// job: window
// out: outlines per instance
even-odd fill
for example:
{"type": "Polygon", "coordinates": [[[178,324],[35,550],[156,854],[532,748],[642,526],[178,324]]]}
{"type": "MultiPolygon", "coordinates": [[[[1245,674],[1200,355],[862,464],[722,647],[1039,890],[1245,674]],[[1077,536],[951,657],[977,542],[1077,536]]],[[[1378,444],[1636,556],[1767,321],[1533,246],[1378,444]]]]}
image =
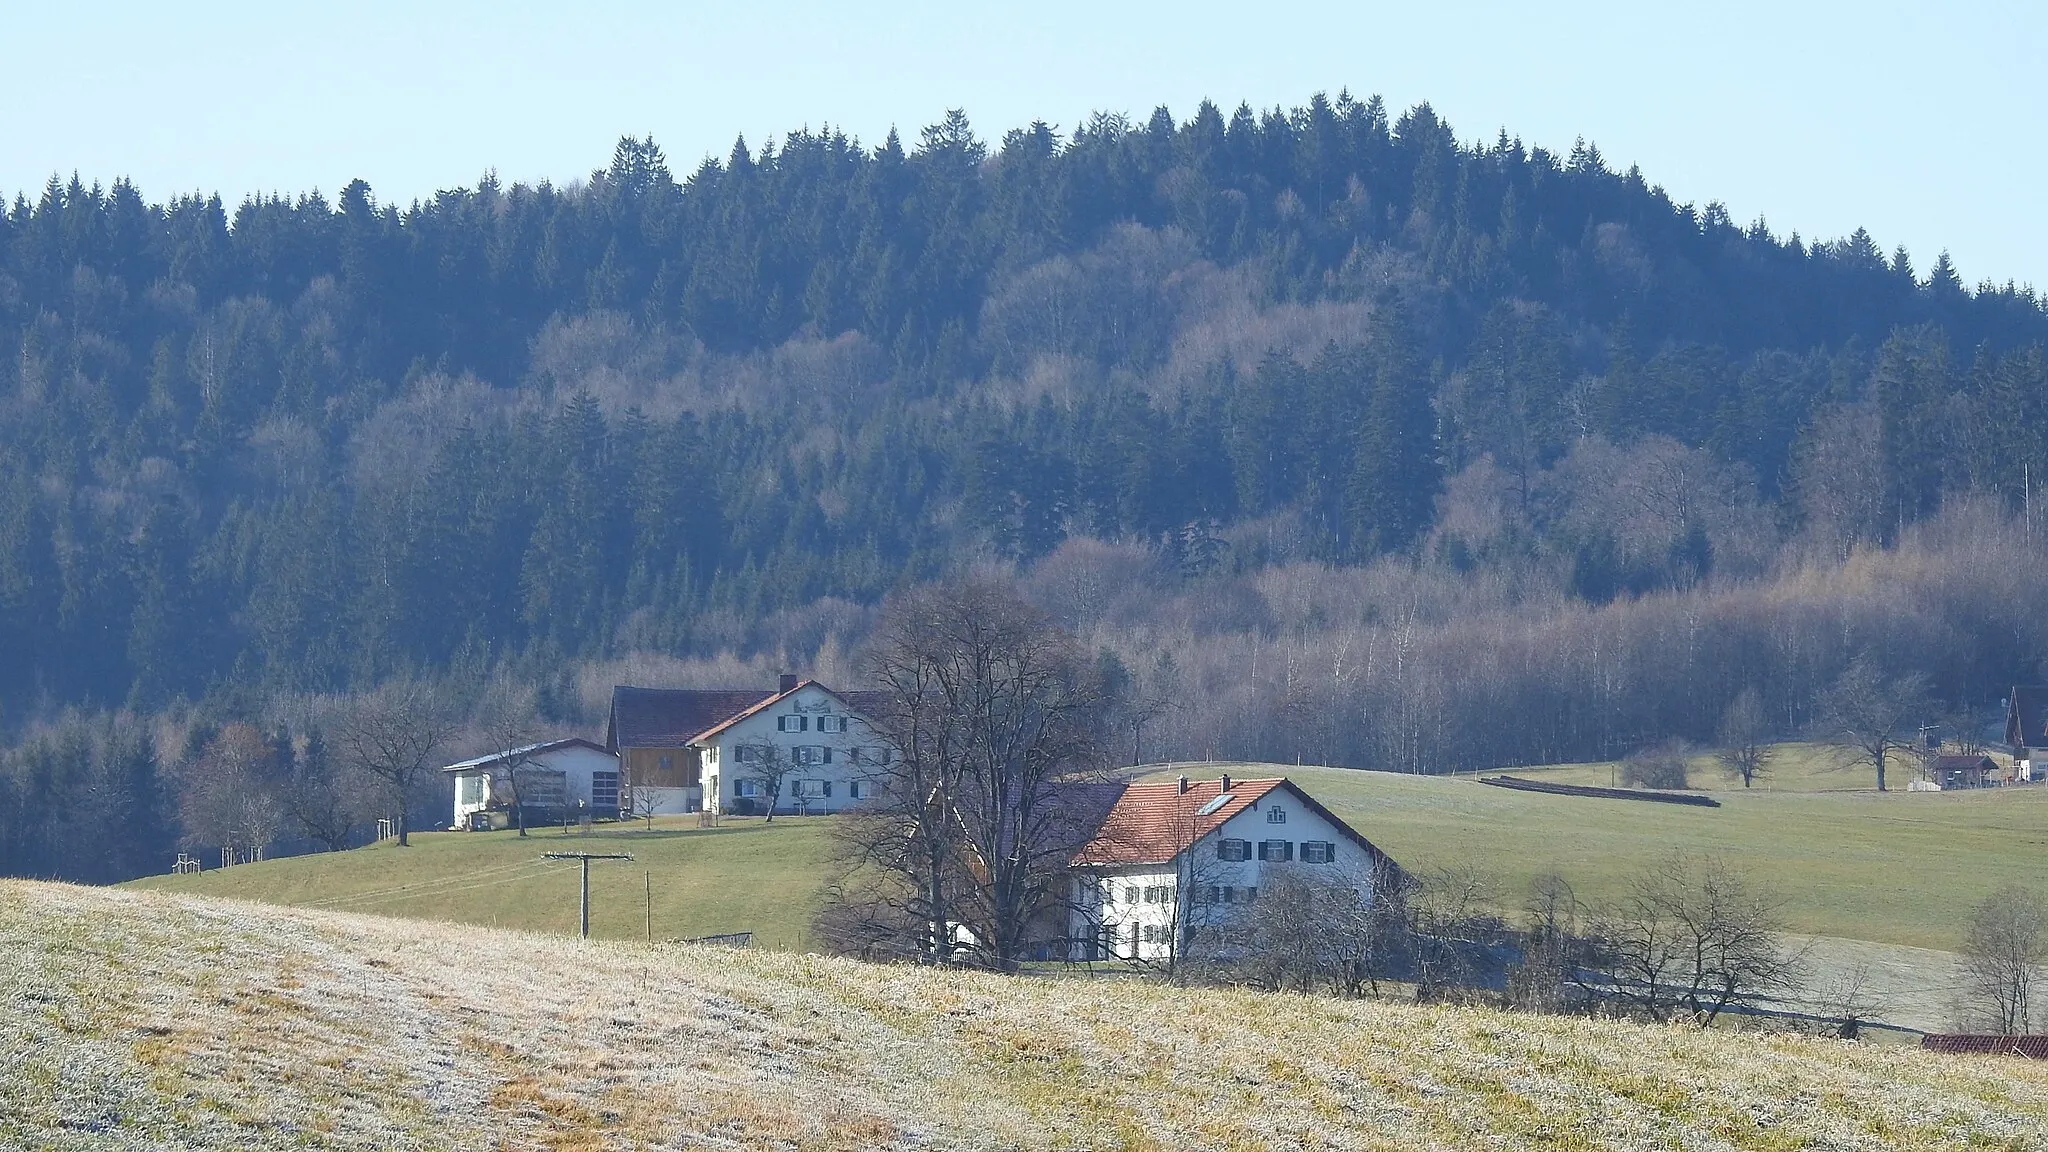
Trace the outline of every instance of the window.
{"type": "MultiPolygon", "coordinates": [[[[485,778],[481,776],[464,775],[458,778],[458,802],[465,806],[483,803],[485,778]]],[[[615,781],[617,774],[612,774],[615,781]]]]}
{"type": "Polygon", "coordinates": [[[1266,819],[1268,824],[1284,824],[1287,820],[1287,814],[1285,808],[1274,806],[1268,810],[1266,819]]]}
{"type": "Polygon", "coordinates": [[[1242,839],[1223,839],[1218,842],[1218,859],[1225,861],[1245,861],[1250,859],[1250,841],[1242,839]]]}
{"type": "Polygon", "coordinates": [[[890,750],[885,746],[858,746],[849,751],[850,763],[871,766],[886,766],[890,761],[890,750]]]}
{"type": "Polygon", "coordinates": [[[1126,886],[1124,889],[1124,903],[1129,904],[1137,904],[1139,901],[1139,889],[1133,886],[1126,886]]]}
{"type": "Polygon", "coordinates": [[[1300,844],[1300,857],[1303,863],[1326,864],[1334,861],[1334,842],[1306,841],[1300,844]]]}
{"type": "Polygon", "coordinates": [[[863,798],[862,787],[862,782],[858,780],[849,781],[848,798],[857,800],[863,798]]]}
{"type": "Polygon", "coordinates": [[[757,797],[761,795],[761,785],[758,780],[748,779],[741,779],[735,782],[735,795],[739,797],[757,797]]]}
{"type": "Polygon", "coordinates": [[[750,745],[740,745],[736,750],[736,758],[739,763],[751,763],[756,762],[760,759],[759,755],[760,749],[750,745]]]}
{"type": "Polygon", "coordinates": [[[784,715],[777,718],[778,732],[802,732],[808,730],[808,717],[801,715],[784,715]]]}
{"type": "Polygon", "coordinates": [[[846,731],[846,717],[838,715],[824,715],[819,717],[817,730],[822,733],[842,733],[846,731]]]}
{"type": "Polygon", "coordinates": [[[1267,862],[1287,862],[1293,859],[1293,842],[1282,840],[1265,840],[1259,844],[1259,860],[1267,862]]]}
{"type": "Polygon", "coordinates": [[[620,809],[619,782],[619,773],[599,771],[592,774],[591,794],[591,806],[594,811],[616,811],[620,809]]]}
{"type": "Polygon", "coordinates": [[[1167,930],[1165,925],[1144,924],[1142,928],[1142,940],[1147,943],[1163,943],[1167,938],[1167,930]]]}
{"type": "Polygon", "coordinates": [[[671,755],[661,755],[658,759],[658,767],[660,771],[665,772],[671,771],[673,767],[673,759],[671,755]]]}
{"type": "Polygon", "coordinates": [[[818,762],[817,749],[812,746],[796,746],[792,751],[792,759],[794,763],[801,765],[808,765],[818,762]]]}

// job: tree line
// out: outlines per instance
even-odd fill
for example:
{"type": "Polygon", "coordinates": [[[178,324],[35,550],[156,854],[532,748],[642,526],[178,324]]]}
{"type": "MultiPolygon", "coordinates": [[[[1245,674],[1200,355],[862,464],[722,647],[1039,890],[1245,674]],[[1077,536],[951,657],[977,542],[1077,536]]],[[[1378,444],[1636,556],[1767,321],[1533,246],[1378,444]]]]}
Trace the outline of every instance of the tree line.
{"type": "MultiPolygon", "coordinates": [[[[652,140],[622,140],[608,166],[569,186],[477,184],[410,205],[381,204],[360,181],[324,196],[147,199],[128,182],[55,181],[0,219],[0,651],[0,774],[25,846],[69,818],[149,826],[150,859],[175,840],[186,728],[247,723],[278,747],[274,700],[371,695],[388,682],[521,680],[546,725],[592,724],[591,682],[630,667],[686,679],[788,666],[858,678],[854,660],[888,595],[971,568],[1007,573],[1076,634],[1127,698],[1121,736],[1135,757],[1226,755],[1429,771],[1620,755],[1673,735],[1707,743],[1746,691],[1774,736],[1808,730],[1821,695],[1856,661],[1926,676],[1927,712],[1980,708],[2037,668],[2032,483],[2048,462],[2048,319],[2030,288],[1964,284],[1946,258],[1922,270],[1864,234],[1813,242],[1672,200],[1637,170],[1615,171],[1590,143],[1559,153],[1506,137],[1465,143],[1424,104],[1402,113],[1342,94],[1297,108],[1031,125],[984,144],[961,115],[870,147],[827,129],[744,146],[678,177],[652,140]]],[[[6,866],[46,870],[56,849],[36,846],[6,866]]]]}

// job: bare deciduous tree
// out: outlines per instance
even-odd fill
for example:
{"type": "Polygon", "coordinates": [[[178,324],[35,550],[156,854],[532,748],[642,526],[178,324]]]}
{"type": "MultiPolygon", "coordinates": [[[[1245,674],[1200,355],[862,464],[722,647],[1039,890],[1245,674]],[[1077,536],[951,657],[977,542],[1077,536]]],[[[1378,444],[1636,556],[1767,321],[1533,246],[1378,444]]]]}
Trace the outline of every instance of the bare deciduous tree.
{"type": "Polygon", "coordinates": [[[1095,665],[1047,614],[1023,601],[1009,586],[983,579],[969,579],[908,592],[888,605],[870,656],[871,677],[887,697],[870,722],[901,754],[878,773],[878,818],[893,820],[909,851],[876,852],[875,859],[915,871],[915,892],[932,960],[949,963],[964,925],[981,960],[1010,968],[1024,955],[1032,923],[1066,905],[1066,860],[1082,834],[1078,812],[1060,801],[1058,784],[1101,765],[1107,700],[1095,665]],[[956,886],[962,864],[970,882],[956,886]]]}
{"type": "Polygon", "coordinates": [[[436,687],[420,679],[392,681],[354,700],[342,711],[335,729],[338,746],[354,766],[383,783],[395,807],[399,846],[408,846],[409,808],[420,786],[434,768],[436,756],[458,727],[436,687]]]}
{"type": "Polygon", "coordinates": [[[526,805],[534,781],[544,770],[536,759],[540,730],[537,715],[537,695],[533,688],[500,674],[487,688],[477,710],[476,723],[493,758],[489,779],[493,788],[502,787],[509,800],[519,837],[527,837],[526,805]]]}
{"type": "Polygon", "coordinates": [[[1973,908],[1963,943],[1961,967],[1964,975],[1968,1010],[1981,1019],[1968,1021],[2002,1034],[2011,1035],[2025,1033],[2030,1026],[2032,994],[2043,964],[2048,962],[2048,903],[2039,892],[2010,884],[1995,891],[1973,908]]]}
{"type": "Polygon", "coordinates": [[[1925,676],[1915,671],[1891,677],[1866,656],[1857,656],[1816,702],[1816,711],[1829,738],[1874,768],[1878,792],[1886,791],[1886,769],[1892,754],[1912,747],[1909,722],[1929,707],[1925,676]]]}
{"type": "Polygon", "coordinates": [[[1776,902],[1749,883],[1720,857],[1668,856],[1636,877],[1626,898],[1599,917],[1594,930],[1613,966],[1608,993],[1646,1018],[1662,1022],[1682,1014],[1706,1027],[1731,1006],[1752,1006],[1793,986],[1801,957],[1786,951],[1780,939],[1783,927],[1776,902]]]}
{"type": "Polygon", "coordinates": [[[373,789],[357,770],[333,757],[320,730],[316,726],[306,736],[289,765],[281,797],[285,813],[303,835],[333,852],[349,848],[374,811],[373,789]]]}
{"type": "Polygon", "coordinates": [[[1418,1001],[1437,1000],[1457,988],[1467,987],[1475,983],[1474,957],[1482,936],[1490,935],[1501,926],[1498,919],[1485,911],[1497,904],[1497,890],[1493,878],[1475,867],[1460,864],[1441,868],[1417,877],[1408,901],[1414,938],[1412,963],[1418,1001]]]}
{"type": "Polygon", "coordinates": [[[1714,755],[1726,772],[1741,779],[1745,788],[1751,787],[1757,779],[1766,773],[1776,751],[1771,741],[1772,729],[1769,715],[1754,685],[1744,688],[1725,710],[1718,731],[1718,745],[1714,755]]]}
{"type": "Polygon", "coordinates": [[[220,847],[237,858],[257,859],[276,837],[286,816],[275,746],[254,727],[245,723],[230,723],[208,740],[199,756],[183,766],[179,810],[187,844],[220,847]]]}
{"type": "Polygon", "coordinates": [[[1665,790],[1686,789],[1689,785],[1690,750],[1682,741],[1668,740],[1633,753],[1624,759],[1621,768],[1622,783],[1632,787],[1665,790]]]}
{"type": "Polygon", "coordinates": [[[795,767],[784,747],[771,741],[762,740],[740,743],[735,751],[738,768],[738,778],[757,782],[766,800],[766,822],[772,822],[781,799],[784,787],[795,767]]]}

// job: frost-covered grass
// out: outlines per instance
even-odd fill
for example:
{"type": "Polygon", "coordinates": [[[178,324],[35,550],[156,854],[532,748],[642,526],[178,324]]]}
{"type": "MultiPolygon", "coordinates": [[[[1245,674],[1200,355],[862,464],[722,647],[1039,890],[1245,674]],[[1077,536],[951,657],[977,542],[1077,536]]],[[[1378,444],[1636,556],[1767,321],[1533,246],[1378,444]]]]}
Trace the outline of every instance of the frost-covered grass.
{"type": "Polygon", "coordinates": [[[869,966],[785,952],[610,943],[145,892],[0,881],[0,1148],[1330,1148],[2048,1149],[2048,1065],[1822,1041],[1223,991],[1181,991],[1133,981],[1008,978],[869,966]]]}

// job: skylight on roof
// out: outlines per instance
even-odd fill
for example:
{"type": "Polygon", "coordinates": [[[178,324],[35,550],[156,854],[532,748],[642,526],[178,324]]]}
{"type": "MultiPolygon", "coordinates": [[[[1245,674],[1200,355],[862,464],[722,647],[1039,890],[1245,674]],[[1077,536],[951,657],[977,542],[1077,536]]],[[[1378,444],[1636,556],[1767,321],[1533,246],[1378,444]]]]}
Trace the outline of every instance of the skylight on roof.
{"type": "Polygon", "coordinates": [[[1229,802],[1232,798],[1232,793],[1225,792],[1205,803],[1197,812],[1196,816],[1206,816],[1212,814],[1229,802]]]}

